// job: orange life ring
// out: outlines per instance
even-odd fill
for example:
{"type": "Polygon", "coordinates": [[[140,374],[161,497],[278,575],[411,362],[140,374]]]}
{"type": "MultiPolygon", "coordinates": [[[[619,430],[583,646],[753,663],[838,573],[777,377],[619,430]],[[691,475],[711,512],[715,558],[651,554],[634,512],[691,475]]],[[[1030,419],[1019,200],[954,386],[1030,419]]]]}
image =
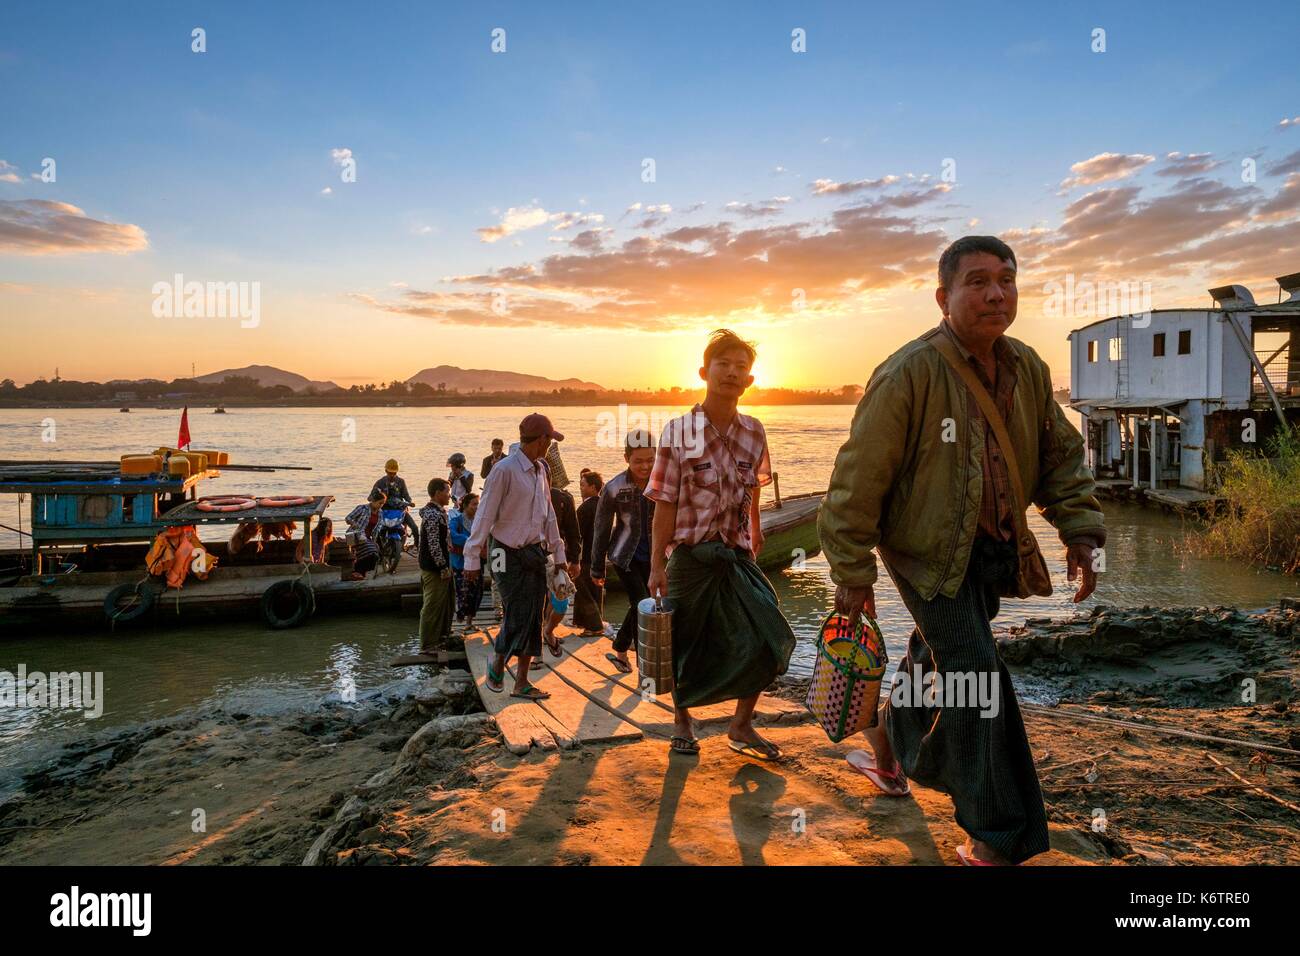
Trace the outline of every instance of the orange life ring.
{"type": "Polygon", "coordinates": [[[204,512],[231,512],[248,510],[256,507],[258,503],[256,499],[248,496],[202,497],[196,504],[197,509],[204,512]]]}
{"type": "Polygon", "coordinates": [[[279,507],[296,506],[310,503],[314,499],[307,497],[275,496],[258,499],[257,506],[270,508],[279,507]]]}

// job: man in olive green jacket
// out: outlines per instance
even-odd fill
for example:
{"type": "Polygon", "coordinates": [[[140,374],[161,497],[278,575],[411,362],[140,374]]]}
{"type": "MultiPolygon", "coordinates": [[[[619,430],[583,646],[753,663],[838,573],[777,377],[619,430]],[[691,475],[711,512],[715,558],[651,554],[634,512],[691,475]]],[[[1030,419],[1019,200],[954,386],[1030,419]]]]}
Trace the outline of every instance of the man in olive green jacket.
{"type": "Polygon", "coordinates": [[[1017,594],[1018,543],[1026,544],[1023,519],[1016,519],[1010,465],[972,392],[936,346],[946,340],[984,386],[1009,433],[1022,487],[1067,546],[1068,580],[1082,579],[1074,601],[1084,600],[1095,588],[1095,565],[1106,533],[1079,435],[1053,399],[1049,368],[1030,347],[1004,334],[1017,314],[1016,263],[1013,251],[995,237],[970,236],[953,243],[940,259],[937,300],[944,317],[939,327],[904,346],[874,371],[839,454],[819,516],[820,540],[837,587],[835,608],[855,620],[864,608],[873,616],[877,548],[917,625],[878,724],[866,734],[874,752],[854,751],[848,761],[889,796],[906,796],[909,777],[950,794],[969,843],[957,851],[963,863],[1017,863],[1048,848],[1046,822],[1036,775],[1009,675],[998,657],[989,622],[998,612],[999,598],[1017,594]],[[908,681],[940,687],[937,697],[906,693],[908,681]],[[979,687],[978,701],[954,698],[979,687]]]}

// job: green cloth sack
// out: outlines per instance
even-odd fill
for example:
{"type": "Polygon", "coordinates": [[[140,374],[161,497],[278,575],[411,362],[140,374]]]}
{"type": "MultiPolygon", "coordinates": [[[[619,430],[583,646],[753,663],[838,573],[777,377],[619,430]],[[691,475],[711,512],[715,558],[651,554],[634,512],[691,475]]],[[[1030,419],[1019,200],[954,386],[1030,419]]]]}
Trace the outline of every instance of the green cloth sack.
{"type": "Polygon", "coordinates": [[[750,557],[718,541],[676,546],[667,564],[668,595],[675,603],[673,626],[674,701],[678,707],[692,707],[753,696],[768,687],[778,675],[785,673],[797,639],[781,612],[774,588],[750,557]]]}

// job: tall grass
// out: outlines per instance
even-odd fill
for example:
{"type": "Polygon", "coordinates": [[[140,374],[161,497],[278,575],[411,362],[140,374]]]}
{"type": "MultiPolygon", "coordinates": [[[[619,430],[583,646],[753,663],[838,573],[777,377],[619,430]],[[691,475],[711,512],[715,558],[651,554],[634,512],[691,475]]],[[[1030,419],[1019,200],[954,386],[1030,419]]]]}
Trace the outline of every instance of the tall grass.
{"type": "Polygon", "coordinates": [[[1226,498],[1227,507],[1207,528],[1196,535],[1195,543],[1202,552],[1245,561],[1290,574],[1300,573],[1300,428],[1285,426],[1264,444],[1264,457],[1234,450],[1218,469],[1219,493],[1226,498]]]}

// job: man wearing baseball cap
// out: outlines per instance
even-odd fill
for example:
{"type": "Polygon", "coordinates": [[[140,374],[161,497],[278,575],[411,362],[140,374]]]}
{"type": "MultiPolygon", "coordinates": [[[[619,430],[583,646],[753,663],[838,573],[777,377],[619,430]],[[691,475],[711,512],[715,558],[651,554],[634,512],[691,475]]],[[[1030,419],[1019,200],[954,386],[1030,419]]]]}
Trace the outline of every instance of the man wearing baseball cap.
{"type": "MultiPolygon", "coordinates": [[[[492,553],[494,580],[500,591],[504,612],[487,675],[487,687],[494,692],[502,692],[508,658],[517,657],[516,677],[510,696],[538,701],[550,696],[528,682],[529,667],[533,658],[541,654],[542,627],[549,604],[546,583],[547,554],[553,553],[558,566],[567,562],[550,493],[549,473],[542,459],[553,441],[562,441],[564,436],[556,431],[547,417],[536,412],[525,417],[519,426],[520,446],[491,468],[488,475],[469,539],[464,546],[465,578],[472,585],[481,575],[481,556],[490,535],[494,542],[492,553]]],[[[551,647],[554,656],[561,656],[556,646],[551,647]]]]}
{"type": "MultiPolygon", "coordinates": [[[[377,480],[372,487],[372,491],[379,491],[385,494],[387,507],[395,509],[413,506],[413,499],[403,478],[398,474],[399,464],[396,459],[390,458],[385,465],[385,475],[377,480]]],[[[419,538],[419,529],[408,509],[404,514],[403,522],[410,533],[412,542],[417,542],[419,538]]]]}

